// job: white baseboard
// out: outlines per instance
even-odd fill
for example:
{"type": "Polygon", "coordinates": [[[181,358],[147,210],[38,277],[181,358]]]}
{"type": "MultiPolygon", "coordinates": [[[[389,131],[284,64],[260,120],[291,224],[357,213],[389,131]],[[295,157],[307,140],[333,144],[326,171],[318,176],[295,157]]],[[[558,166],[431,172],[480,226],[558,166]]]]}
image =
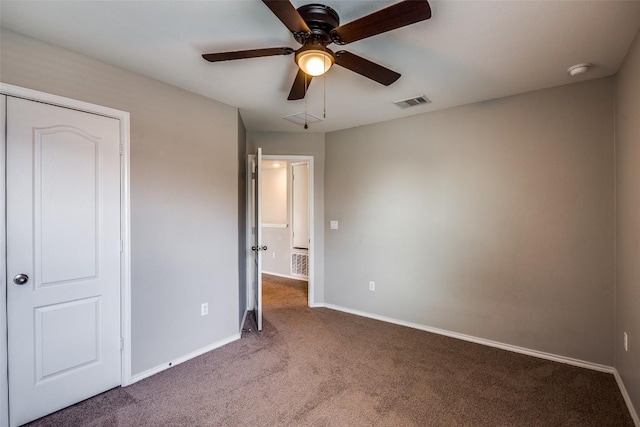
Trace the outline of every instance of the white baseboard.
{"type": "Polygon", "coordinates": [[[331,304],[317,304],[316,307],[323,307],[356,315],[408,327],[475,343],[531,356],[594,370],[613,374],[614,368],[610,366],[603,365],[582,360],[553,354],[499,342],[476,337],[410,322],[351,309],[331,304]]]}
{"type": "Polygon", "coordinates": [[[427,326],[388,317],[351,309],[331,304],[319,303],[312,307],[323,307],[356,315],[429,332],[475,343],[544,359],[602,372],[613,374],[617,384],[636,427],[640,427],[640,419],[623,382],[617,370],[613,367],[564,356],[557,355],[540,351],[498,342],[427,326]]]}
{"type": "Polygon", "coordinates": [[[169,362],[160,365],[132,376],[131,381],[129,385],[142,380],[156,374],[173,367],[210,351],[228,344],[241,338],[240,333],[238,333],[219,341],[213,343],[183,356],[177,358],[169,362]]]}
{"type": "Polygon", "coordinates": [[[632,418],[636,427],[640,427],[640,418],[627,391],[623,381],[617,369],[614,368],[614,372],[613,373],[619,388],[632,418]]]}
{"type": "Polygon", "coordinates": [[[296,276],[288,275],[277,273],[265,271],[263,269],[262,273],[265,274],[281,277],[286,278],[293,279],[297,280],[308,281],[308,277],[306,276],[296,276]]]}

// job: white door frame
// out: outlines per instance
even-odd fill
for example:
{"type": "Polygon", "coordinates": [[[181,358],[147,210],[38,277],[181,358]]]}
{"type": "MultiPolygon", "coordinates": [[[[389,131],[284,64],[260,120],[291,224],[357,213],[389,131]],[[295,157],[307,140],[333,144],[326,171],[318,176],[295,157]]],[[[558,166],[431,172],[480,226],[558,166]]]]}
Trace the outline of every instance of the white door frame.
{"type": "MultiPolygon", "coordinates": [[[[122,153],[121,160],[121,239],[123,243],[121,258],[120,282],[121,286],[121,336],[123,340],[121,386],[131,385],[131,264],[130,255],[131,251],[130,232],[130,114],[126,112],[85,102],[24,88],[0,82],[0,94],[77,110],[120,120],[120,140],[122,153]]],[[[0,307],[2,319],[0,323],[0,355],[0,385],[0,427],[9,426],[8,402],[7,359],[6,290],[6,255],[4,251],[6,244],[5,192],[6,188],[5,176],[6,172],[6,160],[5,156],[6,146],[3,128],[2,132],[0,151],[0,186],[2,193],[0,204],[3,212],[0,217],[0,276],[0,307]]]]}
{"type": "MultiPolygon", "coordinates": [[[[314,297],[315,279],[314,275],[315,269],[314,262],[315,258],[314,209],[314,156],[300,155],[270,155],[262,154],[262,160],[279,160],[291,162],[307,162],[309,165],[309,178],[308,182],[309,188],[309,237],[310,241],[309,248],[308,305],[310,307],[315,307],[314,297]]],[[[253,207],[252,192],[251,194],[252,176],[251,163],[255,156],[254,154],[249,154],[247,162],[247,191],[246,246],[247,259],[246,257],[247,278],[253,277],[253,267],[251,246],[253,237],[252,232],[251,214],[253,207]]],[[[252,293],[253,280],[247,280],[247,310],[251,308],[253,304],[250,297],[252,293]]]]}

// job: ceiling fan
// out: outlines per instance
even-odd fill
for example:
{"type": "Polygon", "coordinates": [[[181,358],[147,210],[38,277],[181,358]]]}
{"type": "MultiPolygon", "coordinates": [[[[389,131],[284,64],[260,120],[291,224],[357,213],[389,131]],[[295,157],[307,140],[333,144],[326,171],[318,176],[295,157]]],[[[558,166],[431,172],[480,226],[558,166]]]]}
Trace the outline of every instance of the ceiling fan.
{"type": "Polygon", "coordinates": [[[287,0],[261,0],[292,33],[295,40],[303,46],[296,50],[289,47],[280,47],[202,54],[205,60],[215,62],[258,57],[295,54],[295,61],[299,69],[287,100],[303,99],[313,77],[324,74],[334,63],[386,86],[390,85],[399,78],[400,74],[352,53],[342,50],[334,52],[326,47],[332,43],[343,45],[405,26],[431,18],[431,10],[427,0],[416,0],[402,1],[341,26],[337,12],[330,7],[320,4],[310,4],[302,6],[297,9],[287,0]]]}

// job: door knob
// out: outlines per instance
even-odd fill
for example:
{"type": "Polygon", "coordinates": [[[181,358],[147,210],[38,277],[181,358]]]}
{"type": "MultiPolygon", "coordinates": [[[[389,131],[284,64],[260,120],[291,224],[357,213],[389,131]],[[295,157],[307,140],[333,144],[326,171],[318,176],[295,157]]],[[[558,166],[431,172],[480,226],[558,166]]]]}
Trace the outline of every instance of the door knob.
{"type": "Polygon", "coordinates": [[[29,279],[29,276],[26,274],[18,274],[13,278],[13,282],[17,285],[23,285],[27,283],[29,279]]]}
{"type": "Polygon", "coordinates": [[[264,246],[263,247],[262,245],[261,250],[266,251],[268,249],[266,245],[264,246]]]}

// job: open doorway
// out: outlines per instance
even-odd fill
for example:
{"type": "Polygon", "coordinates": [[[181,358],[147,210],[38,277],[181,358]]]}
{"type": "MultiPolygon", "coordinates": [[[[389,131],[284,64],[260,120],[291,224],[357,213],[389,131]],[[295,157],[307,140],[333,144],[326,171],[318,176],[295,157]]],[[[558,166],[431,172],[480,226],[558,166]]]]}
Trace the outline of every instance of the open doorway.
{"type": "Polygon", "coordinates": [[[262,160],[262,244],[268,248],[263,254],[262,267],[263,297],[265,306],[279,306],[300,303],[301,298],[308,302],[309,254],[309,163],[305,161],[289,161],[288,160],[262,160]]]}
{"type": "MultiPolygon", "coordinates": [[[[313,258],[314,254],[313,199],[313,156],[288,156],[262,155],[259,171],[249,172],[247,248],[260,247],[259,251],[253,251],[252,257],[259,257],[260,262],[247,262],[247,277],[257,278],[247,284],[247,311],[254,310],[259,303],[252,297],[260,287],[257,281],[258,277],[273,285],[294,287],[298,304],[304,297],[304,305],[313,306],[313,258]],[[255,183],[259,183],[260,203],[260,213],[255,212],[257,188],[255,183]],[[260,218],[260,228],[255,230],[256,217],[260,218]]],[[[255,156],[249,156],[249,166],[255,161],[255,156]]],[[[287,292],[279,292],[284,297],[291,294],[287,292]]],[[[273,303],[274,298],[274,294],[268,298],[273,303]]]]}
{"type": "Polygon", "coordinates": [[[292,162],[284,160],[263,160],[262,171],[262,244],[269,248],[263,253],[263,273],[288,278],[308,281],[309,235],[309,213],[308,162],[292,162]]]}

